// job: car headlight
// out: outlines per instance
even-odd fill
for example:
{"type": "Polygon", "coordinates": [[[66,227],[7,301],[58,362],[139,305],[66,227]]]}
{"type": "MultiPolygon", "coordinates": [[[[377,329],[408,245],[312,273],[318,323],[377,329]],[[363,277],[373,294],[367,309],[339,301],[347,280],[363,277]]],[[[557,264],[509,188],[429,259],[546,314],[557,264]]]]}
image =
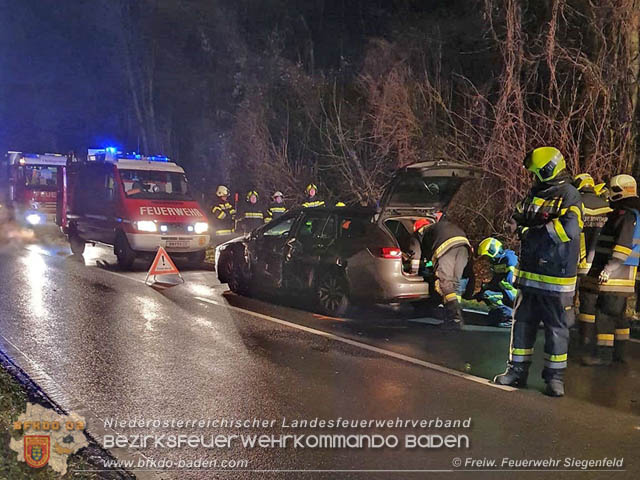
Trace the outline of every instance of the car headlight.
{"type": "Polygon", "coordinates": [[[142,221],[137,221],[136,223],[136,227],[138,231],[145,232],[151,232],[149,233],[157,232],[157,227],[154,221],[144,220],[142,221]]]}
{"type": "Polygon", "coordinates": [[[40,215],[35,213],[31,213],[26,216],[26,221],[31,225],[37,225],[41,223],[42,219],[40,215]]]}
{"type": "Polygon", "coordinates": [[[204,233],[208,231],[209,226],[207,222],[197,222],[194,226],[194,230],[196,234],[200,234],[204,233]]]}

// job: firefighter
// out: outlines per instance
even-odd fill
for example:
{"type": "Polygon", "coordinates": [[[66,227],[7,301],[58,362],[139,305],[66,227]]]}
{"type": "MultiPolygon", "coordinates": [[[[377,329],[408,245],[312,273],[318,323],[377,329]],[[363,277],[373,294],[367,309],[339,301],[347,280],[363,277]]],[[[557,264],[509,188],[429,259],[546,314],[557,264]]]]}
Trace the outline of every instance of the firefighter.
{"type": "Polygon", "coordinates": [[[539,323],[543,321],[545,332],[545,360],[542,376],[546,384],[545,394],[555,397],[564,396],[564,372],[566,368],[569,336],[566,311],[571,310],[576,286],[582,224],[582,203],[580,194],[572,184],[572,179],[566,170],[565,160],[560,151],[552,147],[542,147],[534,150],[525,157],[524,167],[535,175],[535,183],[528,196],[516,207],[516,212],[508,223],[509,231],[520,233],[521,243],[520,265],[516,272],[516,285],[522,291],[517,299],[512,329],[509,361],[507,370],[494,378],[494,383],[519,387],[525,387],[539,323]]]}
{"type": "Polygon", "coordinates": [[[516,268],[518,263],[518,257],[513,250],[505,249],[500,241],[492,237],[484,239],[478,246],[478,256],[489,258],[492,275],[491,281],[483,286],[478,296],[489,306],[490,311],[489,316],[496,325],[505,328],[512,327],[513,309],[517,295],[517,290],[514,286],[516,268]]]}
{"type": "Polygon", "coordinates": [[[596,350],[583,358],[583,363],[588,366],[610,365],[613,361],[624,362],[624,348],[630,335],[630,324],[625,315],[627,297],[634,295],[636,272],[640,258],[640,200],[637,194],[637,187],[635,179],[628,175],[617,175],[610,180],[609,191],[612,210],[598,238],[593,264],[584,282],[585,287],[598,294],[596,306],[596,317],[597,343],[596,350]]]}
{"type": "Polygon", "coordinates": [[[582,346],[592,345],[595,338],[595,321],[597,293],[583,287],[583,277],[588,274],[592,264],[599,234],[607,219],[607,214],[611,211],[608,201],[597,194],[595,182],[589,174],[584,173],[576,176],[573,183],[581,195],[584,207],[584,226],[580,241],[580,257],[578,266],[579,306],[578,320],[582,346]]]}
{"type": "Polygon", "coordinates": [[[276,191],[272,196],[271,203],[268,208],[264,219],[265,223],[278,218],[282,215],[287,211],[284,201],[284,194],[280,191],[276,191]]]}
{"type": "MultiPolygon", "coordinates": [[[[463,325],[463,320],[459,297],[461,280],[469,263],[471,250],[471,245],[464,232],[459,226],[445,219],[433,223],[427,219],[417,219],[414,225],[414,231],[423,235],[421,249],[421,270],[425,280],[429,281],[425,267],[429,261],[433,263],[434,289],[442,298],[445,310],[445,320],[441,327],[447,330],[460,330],[463,325]]],[[[469,284],[474,284],[470,280],[469,284]]]]}
{"type": "Polygon", "coordinates": [[[264,224],[264,213],[259,204],[259,193],[255,190],[249,190],[247,193],[241,209],[239,211],[236,222],[236,230],[245,233],[245,234],[264,224]]]}
{"type": "Polygon", "coordinates": [[[319,198],[317,194],[318,190],[316,184],[308,184],[305,190],[306,199],[302,204],[303,207],[318,207],[325,206],[325,202],[319,198]]]}
{"type": "Polygon", "coordinates": [[[223,185],[219,185],[216,190],[217,202],[211,207],[212,221],[216,237],[217,236],[227,235],[234,232],[234,225],[236,212],[235,209],[228,199],[230,194],[229,189],[223,185]]]}

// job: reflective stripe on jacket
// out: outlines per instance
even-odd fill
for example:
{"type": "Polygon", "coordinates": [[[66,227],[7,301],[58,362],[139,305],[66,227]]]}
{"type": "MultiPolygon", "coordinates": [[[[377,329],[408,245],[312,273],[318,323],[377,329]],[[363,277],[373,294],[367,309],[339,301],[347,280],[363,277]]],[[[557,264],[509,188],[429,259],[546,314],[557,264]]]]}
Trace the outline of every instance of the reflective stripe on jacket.
{"type": "Polygon", "coordinates": [[[422,258],[429,259],[435,264],[443,255],[454,247],[465,246],[471,251],[471,246],[464,231],[455,224],[446,220],[441,220],[435,224],[427,227],[422,240],[422,258]]]}
{"type": "Polygon", "coordinates": [[[212,220],[213,227],[216,235],[224,235],[233,233],[234,229],[234,224],[236,212],[232,204],[227,201],[220,201],[211,208],[212,220]]]}
{"type": "Polygon", "coordinates": [[[640,202],[636,197],[611,204],[614,209],[608,216],[607,221],[599,235],[592,267],[584,280],[585,289],[597,292],[604,292],[618,295],[629,296],[634,294],[637,269],[640,257],[640,202]],[[600,274],[604,269],[610,274],[607,281],[601,284],[598,281],[600,274]]]}
{"type": "Polygon", "coordinates": [[[578,266],[578,275],[586,275],[589,271],[591,267],[595,253],[598,236],[607,219],[607,214],[612,211],[607,201],[600,197],[591,189],[586,189],[581,192],[582,199],[584,206],[584,228],[581,236],[580,253],[580,258],[578,266]]]}
{"type": "Polygon", "coordinates": [[[514,218],[521,228],[521,248],[520,265],[516,273],[516,286],[524,290],[553,295],[569,294],[575,291],[580,248],[580,236],[583,225],[583,206],[580,193],[572,184],[567,173],[552,181],[535,185],[528,197],[517,206],[514,218]]]}
{"type": "Polygon", "coordinates": [[[279,204],[273,204],[268,208],[264,219],[265,223],[278,218],[285,213],[288,209],[281,203],[279,204]]]}

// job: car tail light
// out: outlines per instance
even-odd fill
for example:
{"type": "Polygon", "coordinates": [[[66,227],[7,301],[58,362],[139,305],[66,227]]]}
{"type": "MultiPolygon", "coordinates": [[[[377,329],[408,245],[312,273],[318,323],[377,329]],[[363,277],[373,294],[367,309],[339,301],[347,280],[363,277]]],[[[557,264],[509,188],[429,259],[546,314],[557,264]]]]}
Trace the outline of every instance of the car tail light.
{"type": "Polygon", "coordinates": [[[402,256],[402,250],[398,248],[394,247],[384,247],[380,249],[380,255],[382,258],[391,259],[400,259],[402,256]]]}

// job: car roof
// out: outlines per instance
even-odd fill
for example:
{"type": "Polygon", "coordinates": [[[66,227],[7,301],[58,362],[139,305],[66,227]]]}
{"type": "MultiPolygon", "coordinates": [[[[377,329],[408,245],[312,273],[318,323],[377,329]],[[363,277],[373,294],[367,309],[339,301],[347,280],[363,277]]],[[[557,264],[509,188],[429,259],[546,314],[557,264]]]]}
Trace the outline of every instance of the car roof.
{"type": "Polygon", "coordinates": [[[377,207],[350,206],[346,206],[342,207],[336,206],[326,206],[324,207],[296,207],[290,210],[290,212],[302,211],[307,212],[333,213],[351,215],[359,215],[363,216],[375,214],[377,211],[377,207]]]}

